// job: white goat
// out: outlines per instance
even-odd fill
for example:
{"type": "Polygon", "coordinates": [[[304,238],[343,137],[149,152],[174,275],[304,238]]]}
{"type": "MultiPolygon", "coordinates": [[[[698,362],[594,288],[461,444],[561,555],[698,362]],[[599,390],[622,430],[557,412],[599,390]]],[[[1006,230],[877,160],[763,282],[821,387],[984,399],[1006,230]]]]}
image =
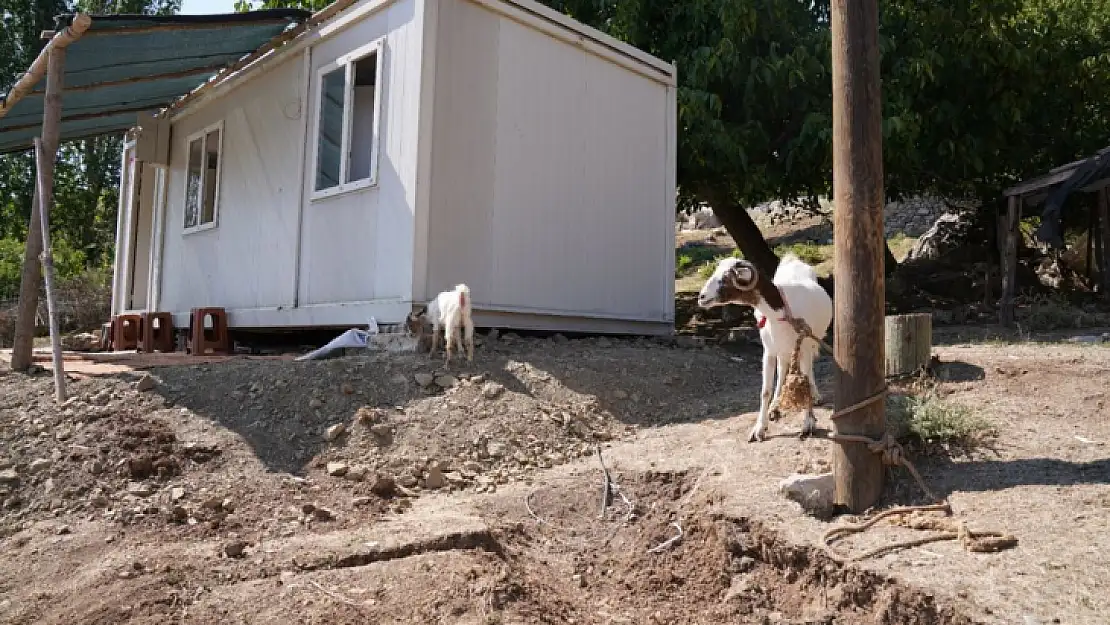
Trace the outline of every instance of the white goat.
{"type": "Polygon", "coordinates": [[[459,345],[459,333],[461,329],[464,335],[468,363],[473,361],[474,342],[473,338],[474,330],[472,315],[470,291],[467,285],[459,284],[453,290],[441,292],[421,311],[409,315],[405,325],[419,334],[419,328],[422,328],[424,319],[430,319],[432,326],[432,337],[430,354],[434,354],[438,341],[440,327],[444,327],[445,341],[445,361],[449,362],[452,357],[452,348],[459,345]]]}
{"type": "MultiPolygon", "coordinates": [[[[818,282],[815,270],[794,255],[787,255],[780,262],[772,281],[766,280],[750,262],[734,258],[722,259],[698,295],[698,305],[704,308],[734,304],[752,306],[764,349],[762,370],[763,376],[759,417],[749,437],[749,442],[761,441],[765,437],[770,408],[777,403],[797,339],[797,333],[788,321],[789,317],[799,318],[805,321],[815,336],[823,338],[831,323],[833,312],[831,297],[818,282]],[[778,369],[773,398],[771,387],[778,369]]],[[[813,371],[813,364],[820,346],[811,339],[802,341],[799,366],[809,381],[816,404],[821,402],[813,371]]],[[[816,426],[816,419],[811,407],[805,413],[801,436],[812,434],[816,426]]],[[[778,418],[779,412],[776,406],[773,418],[778,418]]]]}

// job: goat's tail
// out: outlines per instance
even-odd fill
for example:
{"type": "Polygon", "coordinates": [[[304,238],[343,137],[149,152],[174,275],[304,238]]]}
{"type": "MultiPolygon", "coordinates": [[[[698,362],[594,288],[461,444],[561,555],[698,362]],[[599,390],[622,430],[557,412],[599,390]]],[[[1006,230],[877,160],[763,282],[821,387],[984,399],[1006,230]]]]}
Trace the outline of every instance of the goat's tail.
{"type": "Polygon", "coordinates": [[[773,280],[776,285],[804,282],[817,282],[817,275],[815,269],[793,254],[786,254],[780,261],[773,280]]]}
{"type": "Polygon", "coordinates": [[[469,302],[470,288],[465,284],[459,284],[454,288],[455,292],[459,294],[459,305],[464,308],[469,308],[469,302]]]}

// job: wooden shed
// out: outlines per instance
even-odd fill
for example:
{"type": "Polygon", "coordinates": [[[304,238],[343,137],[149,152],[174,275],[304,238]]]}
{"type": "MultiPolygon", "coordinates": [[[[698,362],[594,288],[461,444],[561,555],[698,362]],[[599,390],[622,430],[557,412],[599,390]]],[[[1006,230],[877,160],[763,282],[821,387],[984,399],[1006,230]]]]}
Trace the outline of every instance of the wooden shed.
{"type": "Polygon", "coordinates": [[[1101,283],[1098,287],[1104,297],[1110,296],[1110,148],[1105,148],[1092,156],[1059,166],[1042,175],[1005,189],[1003,195],[1007,200],[1007,212],[999,217],[998,238],[1002,261],[1002,295],[1000,303],[1000,322],[1004,325],[1012,325],[1014,321],[1014,298],[1016,293],[1017,259],[1020,223],[1024,212],[1041,206],[1041,224],[1036,235],[1054,249],[1064,248],[1062,214],[1066,201],[1070,195],[1078,192],[1096,195],[1096,209],[1090,213],[1088,228],[1087,271],[1096,266],[1101,283]]]}
{"type": "Polygon", "coordinates": [[[144,117],[125,145],[113,312],[167,311],[178,327],[188,326],[191,308],[224,307],[231,328],[363,326],[372,315],[381,323],[395,323],[439,292],[463,281],[471,287],[477,326],[665,335],[673,330],[676,79],[675,67],[530,0],[342,0],[309,20],[307,26],[235,71],[224,73],[155,117],[144,117]]]}

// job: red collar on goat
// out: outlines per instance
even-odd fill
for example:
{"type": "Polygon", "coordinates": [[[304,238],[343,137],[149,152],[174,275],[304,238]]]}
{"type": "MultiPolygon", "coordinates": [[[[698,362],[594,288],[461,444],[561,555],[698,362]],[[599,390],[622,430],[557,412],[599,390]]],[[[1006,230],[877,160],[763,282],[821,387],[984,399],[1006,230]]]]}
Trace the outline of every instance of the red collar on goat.
{"type": "MultiPolygon", "coordinates": [[[[793,317],[788,303],[782,293],[781,289],[778,289],[779,293],[784,305],[784,316],[780,317],[777,321],[785,322],[789,322],[793,317]]],[[[757,328],[760,329],[764,328],[769,318],[765,316],[759,319],[757,323],[757,328]]]]}

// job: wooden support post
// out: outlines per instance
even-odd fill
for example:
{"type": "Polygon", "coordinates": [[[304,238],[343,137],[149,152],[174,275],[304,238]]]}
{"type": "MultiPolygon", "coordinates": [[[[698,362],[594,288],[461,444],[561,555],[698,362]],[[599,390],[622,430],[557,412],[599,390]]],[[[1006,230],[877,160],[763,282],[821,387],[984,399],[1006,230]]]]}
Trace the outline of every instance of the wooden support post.
{"type": "Polygon", "coordinates": [[[1021,212],[1021,198],[1017,196],[1009,196],[1001,241],[1002,247],[1002,296],[1000,305],[999,318],[1000,325],[1011,328],[1014,324],[1014,300],[1016,289],[1017,260],[1019,228],[1021,212]]]}
{"type": "Polygon", "coordinates": [[[52,194],[53,186],[54,163],[59,143],[60,132],[61,98],[64,87],[65,46],[50,47],[47,68],[47,81],[42,132],[42,160],[37,163],[37,172],[44,180],[45,185],[39,196],[39,201],[33,206],[26,244],[22,271],[18,314],[10,368],[19,371],[28,369],[32,362],[35,321],[41,277],[39,256],[42,252],[43,234],[41,227],[40,207],[50,205],[51,199],[41,196],[43,192],[52,194]]]}
{"type": "MultiPolygon", "coordinates": [[[[64,83],[65,51],[67,46],[78,39],[91,25],[91,17],[82,13],[76,16],[71,24],[54,36],[35,60],[27,74],[19,80],[0,109],[0,117],[4,114],[35,85],[45,67],[47,81],[42,128],[42,143],[43,155],[40,167],[48,188],[52,191],[54,164],[60,137],[61,99],[64,83]]],[[[32,363],[33,345],[39,286],[41,279],[39,257],[42,251],[42,235],[39,205],[50,203],[40,196],[37,201],[33,202],[22,269],[18,309],[10,367],[17,371],[27,370],[32,363]]]]}
{"type": "Polygon", "coordinates": [[[1105,187],[1098,192],[1099,228],[1099,234],[1101,254],[1099,271],[1103,298],[1110,299],[1110,188],[1105,187]]]}
{"type": "Polygon", "coordinates": [[[66,400],[65,376],[61,340],[59,332],[56,302],[54,295],[54,270],[50,239],[49,214],[52,201],[53,170],[51,157],[51,167],[46,166],[47,158],[44,154],[41,140],[37,136],[34,140],[36,167],[36,187],[39,204],[40,225],[42,236],[42,267],[47,299],[49,328],[52,350],[52,361],[56,400],[60,403],[66,400]]]}
{"type": "Polygon", "coordinates": [[[1096,241],[1098,225],[1097,207],[1090,210],[1089,214],[1087,236],[1087,242],[1085,252],[1085,276],[1088,281],[1092,280],[1095,273],[1095,257],[1097,245],[1096,241]]]}
{"type": "MultiPolygon", "coordinates": [[[[838,365],[835,400],[838,411],[874,396],[884,388],[884,336],[885,298],[883,216],[884,205],[877,0],[832,0],[831,9],[833,77],[833,179],[836,210],[834,216],[836,298],[835,303],[835,358],[838,365]]],[[[881,456],[859,443],[838,443],[833,450],[836,504],[859,514],[876,503],[882,492],[884,472],[881,456]]],[[[838,418],[835,423],[836,433],[863,435],[879,439],[885,434],[885,402],[879,400],[838,418]]]]}
{"type": "Polygon", "coordinates": [[[1088,278],[1099,292],[1104,295],[1106,291],[1102,288],[1104,274],[1103,270],[1104,258],[1104,251],[1102,239],[1103,226],[1096,206],[1092,210],[1092,214],[1095,215],[1094,222],[1089,235],[1093,252],[1093,261],[1088,261],[1088,278]],[[1096,274],[1098,278],[1096,282],[1095,278],[1096,274]]]}
{"type": "Polygon", "coordinates": [[[915,313],[911,314],[887,316],[885,320],[885,376],[900,376],[912,373],[927,365],[931,357],[932,339],[932,315],[928,313],[915,313]]]}

